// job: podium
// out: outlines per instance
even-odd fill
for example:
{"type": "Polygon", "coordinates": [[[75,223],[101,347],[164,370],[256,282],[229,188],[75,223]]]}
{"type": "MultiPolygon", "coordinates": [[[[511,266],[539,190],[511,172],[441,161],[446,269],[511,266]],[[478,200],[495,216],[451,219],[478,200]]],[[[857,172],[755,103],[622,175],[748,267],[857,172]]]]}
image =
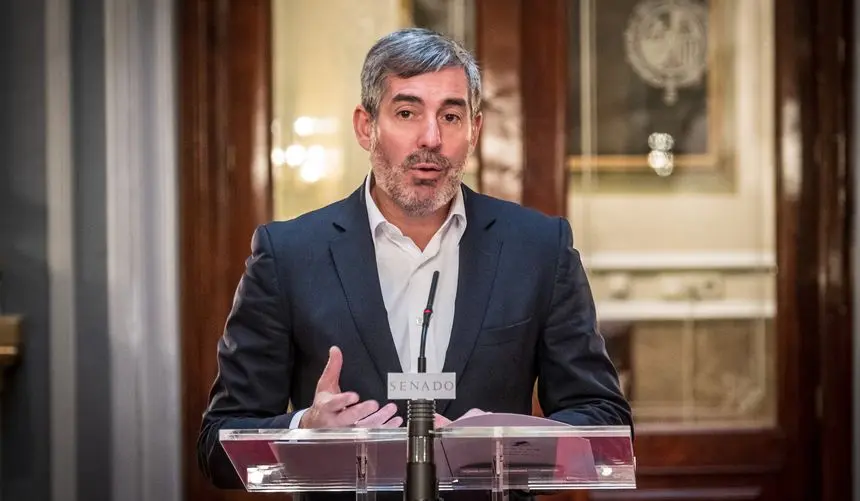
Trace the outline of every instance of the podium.
{"type": "MultiPolygon", "coordinates": [[[[635,489],[635,463],[629,427],[575,427],[532,416],[490,414],[462,420],[434,431],[434,451],[440,497],[451,491],[491,491],[493,499],[503,500],[511,490],[537,493],[578,489],[635,489]]],[[[247,491],[297,493],[352,491],[358,500],[374,500],[378,492],[402,492],[405,474],[407,432],[405,428],[391,429],[346,428],[332,429],[220,430],[220,441],[247,491]]]]}

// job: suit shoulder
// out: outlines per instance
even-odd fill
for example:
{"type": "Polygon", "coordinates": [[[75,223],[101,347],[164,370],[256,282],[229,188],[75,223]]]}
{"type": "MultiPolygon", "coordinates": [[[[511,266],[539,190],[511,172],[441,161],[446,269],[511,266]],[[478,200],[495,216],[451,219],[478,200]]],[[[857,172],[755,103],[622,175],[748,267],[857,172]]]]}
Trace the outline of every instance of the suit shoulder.
{"type": "Polygon", "coordinates": [[[273,247],[279,249],[298,244],[303,246],[322,239],[327,240],[331,236],[332,222],[336,214],[341,210],[345,200],[341,200],[323,207],[313,210],[290,219],[274,221],[262,225],[268,233],[273,247]]]}
{"type": "Polygon", "coordinates": [[[478,195],[495,215],[497,220],[496,224],[501,224],[505,231],[531,240],[547,240],[555,245],[559,237],[560,223],[566,220],[557,216],[550,216],[532,208],[522,206],[516,203],[481,194],[478,195]]]}

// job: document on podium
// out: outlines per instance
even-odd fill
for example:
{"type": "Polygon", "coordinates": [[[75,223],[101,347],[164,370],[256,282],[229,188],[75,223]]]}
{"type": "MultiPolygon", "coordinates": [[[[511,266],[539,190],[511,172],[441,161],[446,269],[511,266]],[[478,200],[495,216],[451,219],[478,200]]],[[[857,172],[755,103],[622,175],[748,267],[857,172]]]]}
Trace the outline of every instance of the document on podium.
{"type": "Polygon", "coordinates": [[[555,485],[571,482],[598,482],[598,474],[590,442],[587,438],[573,436],[577,429],[569,425],[543,418],[525,415],[500,413],[490,413],[456,420],[447,426],[438,430],[440,445],[452,476],[450,481],[465,488],[470,485],[481,486],[490,483],[494,474],[494,460],[502,460],[509,488],[523,489],[532,488],[542,484],[555,485]],[[566,430],[571,431],[568,436],[563,435],[566,430]]]}
{"type": "MultiPolygon", "coordinates": [[[[299,488],[312,484],[319,490],[345,490],[355,487],[357,458],[363,458],[365,466],[364,476],[367,483],[374,491],[400,491],[405,474],[406,434],[404,429],[352,429],[308,430],[308,434],[291,433],[292,440],[272,441],[270,448],[286,474],[284,484],[299,488]]],[[[438,475],[450,475],[444,464],[437,464],[438,475]]]]}

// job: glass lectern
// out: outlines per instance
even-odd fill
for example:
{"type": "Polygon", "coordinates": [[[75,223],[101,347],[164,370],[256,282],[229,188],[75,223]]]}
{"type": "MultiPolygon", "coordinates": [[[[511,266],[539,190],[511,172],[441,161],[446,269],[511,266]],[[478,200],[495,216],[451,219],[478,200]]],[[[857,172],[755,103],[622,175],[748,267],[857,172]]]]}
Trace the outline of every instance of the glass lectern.
{"type": "MultiPolygon", "coordinates": [[[[521,416],[507,422],[529,422],[528,426],[485,426],[493,422],[505,423],[505,415],[491,415],[474,421],[471,427],[466,421],[435,430],[435,460],[440,494],[443,498],[445,491],[478,490],[492,492],[495,499],[503,499],[510,490],[539,492],[578,489],[635,489],[635,461],[629,427],[572,427],[541,418],[521,416]]],[[[349,428],[318,430],[301,429],[281,430],[221,430],[220,442],[248,491],[298,493],[302,492],[343,491],[355,492],[358,500],[374,500],[376,492],[402,491],[405,474],[407,429],[377,429],[349,428]]]]}

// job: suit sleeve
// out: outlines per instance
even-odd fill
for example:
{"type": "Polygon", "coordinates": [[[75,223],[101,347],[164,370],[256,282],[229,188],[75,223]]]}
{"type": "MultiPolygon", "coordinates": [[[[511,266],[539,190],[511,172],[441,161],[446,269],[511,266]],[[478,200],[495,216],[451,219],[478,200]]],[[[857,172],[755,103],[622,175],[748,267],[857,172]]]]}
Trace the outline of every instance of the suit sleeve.
{"type": "Polygon", "coordinates": [[[246,262],[246,269],[239,282],[223,334],[217,345],[217,358],[218,372],[209,395],[209,404],[203,416],[197,447],[199,465],[204,474],[215,486],[223,488],[243,488],[242,482],[219,443],[219,429],[244,429],[289,428],[293,413],[286,413],[290,399],[291,377],[294,359],[288,303],[279,282],[280,276],[267,228],[261,225],[252,236],[251,253],[246,262]]]}
{"type": "Polygon", "coordinates": [[[548,418],[578,426],[599,425],[632,425],[631,409],[621,391],[617,372],[606,351],[604,337],[598,332],[594,301],[579,253],[574,247],[570,224],[564,219],[559,218],[559,235],[556,271],[549,313],[539,342],[538,355],[538,398],[544,413],[548,418]]]}

